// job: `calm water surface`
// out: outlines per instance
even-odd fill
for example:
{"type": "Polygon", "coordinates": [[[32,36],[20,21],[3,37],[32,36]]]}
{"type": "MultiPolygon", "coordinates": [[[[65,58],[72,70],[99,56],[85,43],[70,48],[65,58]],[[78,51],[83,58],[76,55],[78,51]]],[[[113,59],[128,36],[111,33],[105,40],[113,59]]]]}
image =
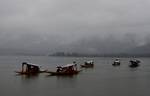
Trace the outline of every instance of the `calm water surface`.
{"type": "Polygon", "coordinates": [[[36,57],[28,56],[0,56],[0,96],[149,96],[150,94],[150,58],[139,58],[142,62],[140,67],[133,69],[129,68],[128,66],[130,58],[121,58],[121,66],[119,67],[113,67],[111,64],[115,58],[92,58],[94,60],[95,62],[95,67],[91,69],[83,69],[83,71],[79,74],[75,76],[70,77],[66,77],[48,76],[48,74],[41,74],[37,76],[28,77],[26,76],[20,76],[16,75],[14,71],[17,70],[21,69],[21,63],[25,61],[30,62],[37,64],[41,64],[43,69],[54,70],[56,65],[60,65],[70,63],[75,60],[77,63],[81,64],[86,60],[90,60],[91,58],[80,58],[56,57],[46,57],[34,56],[36,57]]]}

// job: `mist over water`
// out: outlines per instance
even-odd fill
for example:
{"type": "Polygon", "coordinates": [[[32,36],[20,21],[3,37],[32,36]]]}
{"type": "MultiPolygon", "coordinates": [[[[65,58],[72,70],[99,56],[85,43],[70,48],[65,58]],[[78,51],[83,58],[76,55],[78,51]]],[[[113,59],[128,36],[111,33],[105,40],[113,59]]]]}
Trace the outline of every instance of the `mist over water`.
{"type": "Polygon", "coordinates": [[[132,69],[128,67],[130,58],[138,56],[150,56],[150,11],[149,13],[150,5],[150,0],[0,0],[0,77],[0,96],[148,96],[150,93],[149,89],[150,89],[150,58],[137,58],[142,61],[140,67],[132,69]],[[20,70],[22,62],[28,62],[42,65],[42,69],[47,69],[51,71],[55,71],[55,66],[71,63],[75,60],[79,65],[82,64],[87,60],[93,59],[95,63],[94,68],[90,69],[84,69],[80,74],[69,77],[48,76],[48,74],[41,74],[34,76],[19,76],[13,71],[20,70]],[[114,55],[110,57],[85,58],[80,56],[76,57],[55,56],[51,57],[50,55],[57,52],[87,54],[93,56],[89,54],[97,54],[104,57],[106,54],[117,54],[114,56],[118,57],[122,54],[131,57],[129,58],[121,58],[121,66],[117,67],[113,67],[112,64],[114,55]]]}
{"type": "Polygon", "coordinates": [[[30,55],[32,54],[37,55],[41,54],[44,55],[51,52],[56,51],[63,51],[68,50],[74,52],[78,51],[88,53],[86,52],[93,53],[116,53],[130,51],[135,49],[133,48],[144,46],[144,48],[139,49],[144,51],[145,45],[149,47],[149,40],[150,32],[149,28],[150,22],[150,12],[148,11],[150,3],[148,0],[140,1],[142,0],[128,0],[124,1],[114,0],[116,1],[108,0],[102,0],[100,1],[96,0],[92,1],[88,0],[75,0],[77,1],[69,0],[42,0],[44,1],[39,0],[33,1],[35,0],[4,0],[0,0],[0,45],[0,54],[16,54],[26,54],[30,55]]]}

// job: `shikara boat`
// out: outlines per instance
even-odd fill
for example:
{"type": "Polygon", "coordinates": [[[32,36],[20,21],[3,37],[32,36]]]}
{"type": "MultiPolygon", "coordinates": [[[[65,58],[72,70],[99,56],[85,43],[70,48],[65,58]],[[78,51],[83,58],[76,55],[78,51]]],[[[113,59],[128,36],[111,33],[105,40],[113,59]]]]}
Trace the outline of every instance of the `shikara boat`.
{"type": "Polygon", "coordinates": [[[86,68],[90,68],[94,67],[94,62],[92,61],[87,61],[82,65],[79,66],[86,68]]]}
{"type": "Polygon", "coordinates": [[[118,57],[113,63],[112,65],[115,66],[120,66],[120,61],[118,57]]]}
{"type": "Polygon", "coordinates": [[[140,64],[138,64],[142,61],[136,60],[131,60],[129,61],[130,63],[129,67],[134,68],[140,66],[140,64]]]}
{"type": "Polygon", "coordinates": [[[17,73],[21,75],[35,75],[39,73],[44,73],[48,71],[46,70],[40,70],[40,65],[30,63],[24,62],[22,63],[22,67],[21,71],[14,71],[17,73]]]}
{"type": "Polygon", "coordinates": [[[77,65],[75,64],[66,64],[68,65],[61,66],[57,66],[57,68],[56,72],[50,71],[46,72],[49,73],[51,73],[49,74],[54,76],[55,75],[61,76],[63,76],[67,75],[65,76],[69,75],[73,75],[77,74],[82,70],[78,70],[77,67],[77,65]]]}

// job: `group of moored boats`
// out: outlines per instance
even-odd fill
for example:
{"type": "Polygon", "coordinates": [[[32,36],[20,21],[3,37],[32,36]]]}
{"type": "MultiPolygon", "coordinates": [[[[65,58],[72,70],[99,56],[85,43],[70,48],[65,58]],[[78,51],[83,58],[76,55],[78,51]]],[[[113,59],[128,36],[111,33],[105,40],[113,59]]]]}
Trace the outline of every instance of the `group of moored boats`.
{"type": "MultiPolygon", "coordinates": [[[[130,62],[129,67],[134,68],[138,67],[140,65],[141,61],[135,59],[128,61],[130,62]]],[[[119,58],[117,58],[113,63],[112,65],[115,66],[120,66],[121,63],[119,58]]]]}
{"type": "MultiPolygon", "coordinates": [[[[21,71],[17,71],[15,72],[21,75],[35,75],[41,73],[48,73],[53,76],[56,75],[60,76],[63,75],[61,76],[68,75],[74,75],[79,73],[83,70],[80,69],[79,70],[76,62],[71,63],[73,64],[68,64],[60,66],[56,66],[56,71],[41,70],[40,67],[41,67],[40,65],[24,62],[23,61],[21,71]]],[[[92,61],[87,61],[80,65],[81,68],[93,68],[94,66],[94,61],[90,60],[92,61]]],[[[129,67],[134,68],[139,66],[140,61],[138,60],[131,60],[129,61],[130,63],[129,67]]],[[[119,58],[117,58],[113,63],[112,65],[115,66],[120,66],[121,62],[119,58]]]]}
{"type": "MultiPolygon", "coordinates": [[[[78,69],[76,62],[71,63],[73,64],[68,64],[60,66],[55,67],[57,68],[56,71],[41,70],[40,67],[40,65],[30,63],[24,62],[23,61],[21,71],[14,71],[17,73],[21,75],[35,75],[41,73],[48,73],[53,76],[56,75],[60,76],[60,75],[64,76],[62,75],[74,75],[79,73],[80,72],[82,71],[78,69]]],[[[83,63],[85,64],[79,65],[83,68],[87,68],[94,67],[94,62],[92,61],[87,61],[85,62],[83,63]]]]}

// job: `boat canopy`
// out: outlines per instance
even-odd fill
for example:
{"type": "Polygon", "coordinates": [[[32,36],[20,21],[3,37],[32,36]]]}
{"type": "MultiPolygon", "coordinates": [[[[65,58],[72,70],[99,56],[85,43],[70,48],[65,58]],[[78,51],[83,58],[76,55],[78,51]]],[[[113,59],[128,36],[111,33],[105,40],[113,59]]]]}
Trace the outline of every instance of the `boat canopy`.
{"type": "Polygon", "coordinates": [[[74,66],[76,66],[76,64],[67,64],[60,67],[64,68],[74,66]]]}
{"type": "Polygon", "coordinates": [[[33,66],[40,67],[41,65],[31,63],[23,62],[22,65],[29,65],[33,66]]]}
{"type": "Polygon", "coordinates": [[[113,62],[119,63],[121,61],[117,60],[113,62]]]}
{"type": "Polygon", "coordinates": [[[85,61],[88,63],[93,63],[92,59],[91,61],[85,61]]]}

